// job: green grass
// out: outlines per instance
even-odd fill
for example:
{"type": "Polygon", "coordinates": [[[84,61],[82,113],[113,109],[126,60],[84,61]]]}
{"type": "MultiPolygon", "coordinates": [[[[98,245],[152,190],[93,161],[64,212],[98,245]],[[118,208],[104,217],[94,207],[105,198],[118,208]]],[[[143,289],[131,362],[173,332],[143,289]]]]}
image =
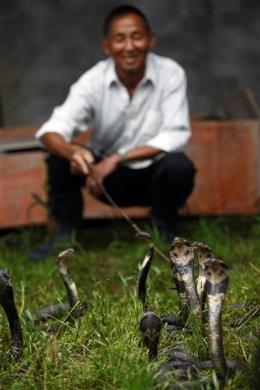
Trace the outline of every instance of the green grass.
{"type": "MultiPolygon", "coordinates": [[[[135,295],[135,284],[139,265],[142,261],[148,245],[137,240],[129,227],[122,221],[115,222],[111,221],[103,225],[85,230],[80,244],[74,243],[75,254],[70,260],[71,273],[78,287],[81,299],[88,301],[89,307],[87,313],[74,326],[60,322],[59,334],[53,335],[48,334],[42,329],[42,325],[34,320],[35,308],[66,301],[66,293],[57,271],[54,256],[38,264],[31,264],[27,259],[27,254],[43,240],[43,228],[22,229],[3,235],[0,239],[0,268],[8,267],[12,279],[17,306],[21,316],[25,342],[23,357],[20,362],[10,363],[8,356],[10,341],[7,319],[0,308],[0,389],[69,389],[77,387],[81,389],[160,389],[165,387],[155,379],[160,365],[167,357],[167,352],[173,346],[182,344],[185,350],[200,358],[208,357],[207,341],[195,324],[192,333],[189,328],[180,331],[170,338],[163,332],[159,360],[149,364],[146,351],[140,344],[139,323],[143,310],[135,295]],[[26,313],[33,321],[25,320],[26,313]]],[[[250,218],[231,218],[180,220],[180,234],[193,241],[201,241],[206,243],[230,266],[230,284],[223,312],[223,323],[225,354],[227,358],[241,360],[245,369],[228,382],[226,388],[231,389],[259,388],[259,334],[259,317],[255,318],[235,329],[230,326],[245,314],[254,306],[259,304],[260,290],[259,278],[260,270],[260,217],[250,218]]],[[[155,255],[148,282],[149,305],[160,315],[179,313],[176,293],[173,289],[169,266],[155,255]]],[[[158,246],[167,253],[168,248],[160,242],[158,234],[154,232],[158,246]]],[[[214,376],[211,370],[202,375],[214,376]]],[[[215,377],[216,389],[218,385],[215,377]]]]}

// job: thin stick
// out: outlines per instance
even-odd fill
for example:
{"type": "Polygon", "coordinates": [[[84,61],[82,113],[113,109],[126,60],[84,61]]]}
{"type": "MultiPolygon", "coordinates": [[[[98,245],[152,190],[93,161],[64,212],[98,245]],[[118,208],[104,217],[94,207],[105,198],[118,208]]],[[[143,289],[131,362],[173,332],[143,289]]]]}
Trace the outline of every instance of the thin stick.
{"type": "Polygon", "coordinates": [[[171,263],[170,259],[156,246],[151,236],[148,232],[144,231],[142,231],[136,223],[134,223],[132,219],[120,208],[107,191],[104,185],[103,184],[98,182],[92,167],[87,161],[86,163],[89,170],[90,174],[99,186],[99,187],[101,191],[108,201],[114,208],[131,226],[135,231],[137,236],[153,243],[154,245],[154,250],[158,253],[160,257],[168,263],[171,263]]]}

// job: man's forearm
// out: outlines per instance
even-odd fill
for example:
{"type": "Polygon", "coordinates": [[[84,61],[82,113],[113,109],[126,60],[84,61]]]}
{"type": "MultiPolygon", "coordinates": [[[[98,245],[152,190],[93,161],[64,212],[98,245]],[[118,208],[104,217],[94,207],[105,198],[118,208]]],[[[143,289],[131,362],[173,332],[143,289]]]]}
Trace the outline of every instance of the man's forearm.
{"type": "Polygon", "coordinates": [[[147,159],[151,159],[163,152],[161,149],[156,148],[149,146],[142,146],[132,149],[131,149],[125,153],[120,153],[122,160],[133,161],[138,161],[147,159]]]}
{"type": "Polygon", "coordinates": [[[42,136],[40,140],[41,140],[42,144],[52,153],[60,156],[69,160],[70,160],[71,156],[73,152],[73,147],[68,143],[65,140],[60,134],[53,132],[51,133],[47,133],[42,136]]]}

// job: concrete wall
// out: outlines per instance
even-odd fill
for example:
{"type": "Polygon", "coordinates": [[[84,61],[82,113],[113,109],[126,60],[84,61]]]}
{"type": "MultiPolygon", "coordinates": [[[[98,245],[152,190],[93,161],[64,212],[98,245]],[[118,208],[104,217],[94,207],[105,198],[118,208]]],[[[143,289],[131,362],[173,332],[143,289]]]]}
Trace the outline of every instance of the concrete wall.
{"type": "MultiPolygon", "coordinates": [[[[104,57],[99,47],[103,17],[111,7],[125,2],[112,0],[1,0],[0,6],[0,96],[2,103],[2,119],[5,126],[13,126],[33,124],[38,125],[48,117],[54,105],[62,102],[68,90],[69,85],[80,76],[83,71],[104,57]]],[[[250,87],[259,103],[260,99],[260,52],[259,48],[260,32],[260,0],[145,0],[133,1],[129,0],[129,3],[139,6],[148,16],[158,37],[157,52],[172,57],[182,64],[187,71],[191,112],[209,116],[222,116],[223,112],[220,98],[230,91],[245,87],[250,87]]]]}

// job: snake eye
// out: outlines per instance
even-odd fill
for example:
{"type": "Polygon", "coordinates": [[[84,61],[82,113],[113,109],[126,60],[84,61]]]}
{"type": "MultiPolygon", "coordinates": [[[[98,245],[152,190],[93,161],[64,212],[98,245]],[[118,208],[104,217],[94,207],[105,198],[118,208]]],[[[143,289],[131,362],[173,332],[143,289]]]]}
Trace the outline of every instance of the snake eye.
{"type": "Polygon", "coordinates": [[[174,257],[178,258],[178,256],[177,252],[175,252],[173,253],[174,257]]]}

